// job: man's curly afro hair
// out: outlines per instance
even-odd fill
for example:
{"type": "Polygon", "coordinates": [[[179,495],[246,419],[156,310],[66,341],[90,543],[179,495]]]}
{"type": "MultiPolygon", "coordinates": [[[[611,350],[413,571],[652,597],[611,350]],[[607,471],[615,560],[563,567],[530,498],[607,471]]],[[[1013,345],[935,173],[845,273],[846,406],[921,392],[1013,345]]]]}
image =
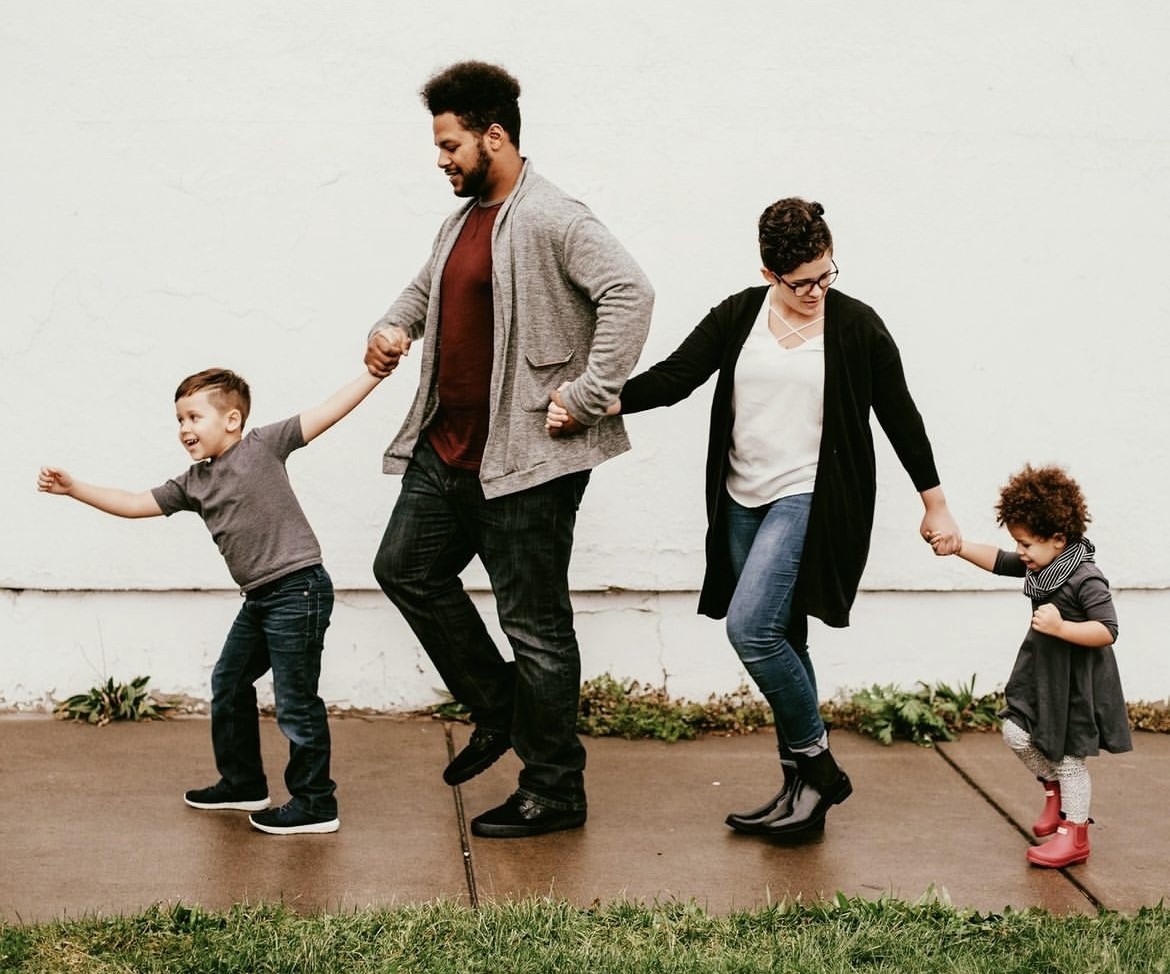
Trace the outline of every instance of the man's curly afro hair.
{"type": "Polygon", "coordinates": [[[515,147],[519,148],[521,121],[518,101],[521,90],[519,82],[502,67],[479,61],[465,61],[454,64],[432,76],[420,91],[423,102],[433,117],[449,112],[455,114],[466,129],[481,135],[495,122],[506,131],[515,147]]]}

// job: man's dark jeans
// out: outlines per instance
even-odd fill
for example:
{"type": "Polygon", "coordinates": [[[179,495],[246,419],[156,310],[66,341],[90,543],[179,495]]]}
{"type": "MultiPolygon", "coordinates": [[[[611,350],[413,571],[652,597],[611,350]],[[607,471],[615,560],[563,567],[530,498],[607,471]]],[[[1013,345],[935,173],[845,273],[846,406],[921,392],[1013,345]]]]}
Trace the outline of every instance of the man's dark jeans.
{"type": "Polygon", "coordinates": [[[277,722],[290,744],[290,756],[285,773],[285,784],[295,806],[317,817],[334,818],[337,813],[334,782],[330,778],[331,743],[325,705],[317,693],[323,645],[334,602],[333,584],[322,565],[301,569],[247,593],[213,671],[211,715],[213,748],[219,773],[228,784],[241,791],[266,793],[267,785],[261,755],[255,682],[272,668],[277,722]]]}
{"type": "Polygon", "coordinates": [[[477,473],[447,467],[424,439],[416,449],[374,562],[374,573],[383,590],[403,614],[455,699],[468,708],[476,725],[510,731],[513,748],[523,764],[518,792],[554,809],[576,810],[586,808],[584,781],[585,751],[576,733],[580,686],[580,657],[574,629],[568,577],[576,513],[589,478],[587,470],[501,497],[485,500],[477,473]],[[462,585],[459,574],[477,555],[486,569],[494,592],[500,626],[510,642],[516,664],[506,662],[462,585]]]}

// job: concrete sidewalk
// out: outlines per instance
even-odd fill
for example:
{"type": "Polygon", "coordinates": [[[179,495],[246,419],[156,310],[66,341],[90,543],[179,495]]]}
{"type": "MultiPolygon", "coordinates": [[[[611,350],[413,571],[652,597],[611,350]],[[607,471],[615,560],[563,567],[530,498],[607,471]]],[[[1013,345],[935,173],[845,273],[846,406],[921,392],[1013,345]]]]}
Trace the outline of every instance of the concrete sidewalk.
{"type": "MultiPolygon", "coordinates": [[[[777,771],[771,733],[676,743],[587,738],[590,815],[584,829],[523,840],[478,840],[466,830],[470,818],[508,796],[519,766],[513,754],[458,790],[444,786],[439,775],[451,752],[464,744],[469,728],[424,718],[339,718],[332,721],[342,829],[333,835],[276,837],[252,830],[244,813],[194,811],[182,803],[183,790],[213,783],[209,723],[200,717],[96,728],[39,717],[0,717],[0,779],[5,787],[0,829],[0,918],[12,922],[136,912],[152,904],[177,902],[219,910],[237,902],[283,901],[302,911],[345,910],[443,898],[471,904],[506,898],[552,896],[584,906],[599,900],[693,900],[714,913],[749,909],[782,899],[891,896],[912,901],[931,892],[960,907],[987,912],[1038,907],[1057,912],[1132,911],[1170,897],[1170,736],[1137,733],[1134,752],[1090,761],[1094,785],[1092,855],[1087,863],[1056,872],[1026,864],[1027,831],[1043,796],[997,735],[965,734],[960,741],[930,749],[902,743],[887,747],[848,732],[834,735],[834,750],[854,782],[854,797],[831,812],[823,842],[788,847],[732,833],[721,822],[729,810],[755,806],[774,790],[777,771]]],[[[280,780],[287,746],[272,721],[263,722],[264,748],[274,803],[285,799],[280,780]]]]}

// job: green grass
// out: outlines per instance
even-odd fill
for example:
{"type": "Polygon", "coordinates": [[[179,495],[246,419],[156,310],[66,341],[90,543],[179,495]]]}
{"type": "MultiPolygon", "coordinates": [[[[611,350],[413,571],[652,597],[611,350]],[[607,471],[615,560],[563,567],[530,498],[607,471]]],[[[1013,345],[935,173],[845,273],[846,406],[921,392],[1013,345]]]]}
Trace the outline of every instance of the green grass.
{"type": "Polygon", "coordinates": [[[22,926],[0,925],[0,971],[22,974],[111,974],[115,972],[282,974],[449,972],[456,974],[585,974],[741,972],[922,972],[1018,974],[1025,972],[1121,972],[1139,974],[1170,971],[1170,910],[1150,907],[1130,916],[1105,911],[1093,916],[1056,916],[1037,910],[984,915],[929,900],[919,904],[842,898],[823,904],[788,903],[724,916],[711,915],[693,904],[638,905],[621,902],[585,910],[547,899],[491,904],[477,910],[444,902],[346,914],[302,916],[281,906],[240,906],[219,914],[180,906],[155,908],[136,916],[22,926]]]}

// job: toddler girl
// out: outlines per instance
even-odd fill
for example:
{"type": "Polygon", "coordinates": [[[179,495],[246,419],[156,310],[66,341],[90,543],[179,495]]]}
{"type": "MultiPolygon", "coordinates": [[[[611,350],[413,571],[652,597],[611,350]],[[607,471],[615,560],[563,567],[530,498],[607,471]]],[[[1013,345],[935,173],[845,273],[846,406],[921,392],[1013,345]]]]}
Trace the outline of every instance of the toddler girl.
{"type": "Polygon", "coordinates": [[[996,514],[1016,543],[1015,552],[1001,551],[995,546],[964,541],[957,555],[994,574],[1021,576],[1033,609],[1030,628],[1021,646],[1007,686],[1002,731],[1006,743],[1044,786],[1046,802],[1031,830],[1040,837],[1056,834],[1048,843],[1028,848],[1028,862],[1041,867],[1060,868],[1087,860],[1090,850],[1088,831],[1091,788],[1085,758],[1103,749],[1116,754],[1132,750],[1128,716],[1112,645],[1119,630],[1107,580],[1094,562],[1095,549],[1083,533],[1089,517],[1080,487],[1061,468],[1025,466],[1002,488],[996,514]]]}

